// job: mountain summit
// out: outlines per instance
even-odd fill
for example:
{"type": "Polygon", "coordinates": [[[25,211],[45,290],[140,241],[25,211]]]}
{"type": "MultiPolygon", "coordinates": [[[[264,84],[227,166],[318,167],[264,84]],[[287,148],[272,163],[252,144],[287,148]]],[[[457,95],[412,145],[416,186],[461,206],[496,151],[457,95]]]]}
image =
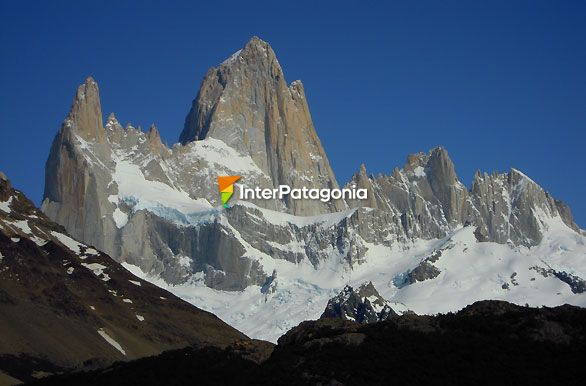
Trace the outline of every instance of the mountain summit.
{"type": "MultiPolygon", "coordinates": [[[[246,45],[217,67],[209,70],[203,80],[198,93],[187,116],[180,140],[182,144],[210,137],[218,139],[242,153],[250,156],[258,167],[271,178],[274,187],[283,184],[293,187],[338,188],[337,183],[324,150],[314,128],[302,83],[297,80],[288,85],[275,53],[269,44],[254,36],[246,45]]],[[[291,201],[286,202],[289,212],[296,215],[311,215],[345,209],[343,201],[334,201],[326,205],[318,201],[291,201]]]]}

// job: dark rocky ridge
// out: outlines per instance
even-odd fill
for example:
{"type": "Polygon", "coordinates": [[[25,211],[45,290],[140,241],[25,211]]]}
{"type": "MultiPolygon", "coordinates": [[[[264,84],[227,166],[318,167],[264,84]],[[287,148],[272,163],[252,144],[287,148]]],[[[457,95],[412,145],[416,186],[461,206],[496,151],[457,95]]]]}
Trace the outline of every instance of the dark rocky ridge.
{"type": "Polygon", "coordinates": [[[20,192],[11,188],[10,183],[4,176],[0,177],[0,260],[0,376],[29,381],[35,376],[71,369],[102,367],[116,361],[135,359],[190,345],[223,347],[248,338],[213,315],[189,304],[166,291],[136,277],[106,255],[66,237],[66,229],[50,220],[20,192]],[[120,345],[124,353],[112,346],[98,333],[101,329],[120,345]]]}
{"type": "Polygon", "coordinates": [[[586,309],[570,306],[538,309],[518,306],[498,301],[484,301],[473,304],[454,314],[431,316],[403,315],[383,322],[363,325],[337,319],[326,319],[304,322],[279,339],[278,345],[268,359],[254,361],[244,355],[248,349],[184,349],[94,372],[53,377],[38,383],[44,385],[156,385],[163,381],[168,385],[200,384],[205,385],[239,384],[244,385],[356,385],[423,384],[527,385],[546,384],[581,385],[584,379],[579,371],[586,356],[586,309]]]}
{"type": "Polygon", "coordinates": [[[353,321],[362,324],[379,322],[399,315],[392,309],[390,304],[380,295],[372,283],[372,282],[362,284],[359,288],[355,289],[348,285],[335,297],[329,300],[325,310],[321,316],[322,319],[327,318],[334,318],[353,321]]]}

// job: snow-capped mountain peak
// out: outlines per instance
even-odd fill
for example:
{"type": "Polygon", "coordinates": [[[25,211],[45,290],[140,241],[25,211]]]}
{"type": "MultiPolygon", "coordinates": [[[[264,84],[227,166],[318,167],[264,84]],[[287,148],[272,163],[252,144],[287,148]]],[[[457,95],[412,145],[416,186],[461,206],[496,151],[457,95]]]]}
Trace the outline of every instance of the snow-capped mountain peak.
{"type": "Polygon", "coordinates": [[[503,299],[525,304],[585,304],[580,282],[586,278],[584,256],[585,235],[573,221],[569,208],[519,171],[476,175],[470,189],[462,184],[445,147],[408,156],[406,164],[389,175],[371,176],[363,165],[347,185],[368,189],[368,200],[352,200],[328,203],[271,200],[239,201],[233,198],[229,209],[222,208],[216,178],[222,175],[241,175],[238,185],[270,189],[282,183],[295,187],[330,188],[338,186],[311,120],[301,82],[287,85],[279,63],[267,43],[253,38],[239,53],[208,72],[193,103],[178,145],[169,148],[161,142],[156,127],[146,133],[132,127],[124,128],[111,114],[102,128],[98,88],[93,79],[80,86],[71,111],[55,139],[47,163],[43,211],[76,238],[107,252],[135,273],[173,291],[193,303],[215,313],[252,336],[273,340],[300,321],[319,317],[329,300],[346,285],[356,287],[371,280],[383,297],[420,313],[456,310],[478,299],[503,299]]]}

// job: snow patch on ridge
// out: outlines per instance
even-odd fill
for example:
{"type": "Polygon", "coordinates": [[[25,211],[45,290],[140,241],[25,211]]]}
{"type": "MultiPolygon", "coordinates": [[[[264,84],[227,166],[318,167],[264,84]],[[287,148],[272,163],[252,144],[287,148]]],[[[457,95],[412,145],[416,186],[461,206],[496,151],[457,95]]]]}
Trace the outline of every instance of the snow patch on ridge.
{"type": "Polygon", "coordinates": [[[240,49],[234,53],[228,58],[221,63],[221,65],[225,65],[230,63],[237,59],[240,54],[242,50],[240,49]]]}
{"type": "Polygon", "coordinates": [[[105,275],[104,271],[107,267],[101,264],[97,263],[82,263],[82,265],[93,272],[96,276],[101,277],[103,281],[109,281],[110,277],[106,274],[105,275]]]}
{"type": "Polygon", "coordinates": [[[414,175],[419,178],[425,177],[426,175],[424,168],[421,166],[417,166],[413,171],[414,175]]]}
{"type": "Polygon", "coordinates": [[[65,246],[73,252],[80,256],[81,252],[81,247],[84,245],[80,243],[71,238],[70,237],[63,234],[55,231],[51,231],[51,234],[55,237],[65,246]]]}
{"type": "Polygon", "coordinates": [[[124,227],[127,224],[128,220],[128,216],[127,214],[123,212],[117,207],[114,211],[113,214],[113,218],[116,224],[116,226],[120,229],[124,227]]]}
{"type": "Polygon", "coordinates": [[[98,334],[108,343],[125,356],[127,355],[125,351],[119,343],[109,335],[106,332],[102,327],[101,329],[97,330],[98,334]]]}
{"type": "Polygon", "coordinates": [[[318,224],[323,227],[326,228],[337,224],[344,219],[349,217],[358,209],[354,208],[343,211],[313,216],[297,216],[282,212],[275,211],[259,207],[252,203],[245,201],[237,201],[237,205],[239,205],[258,210],[262,213],[264,219],[274,225],[287,225],[292,224],[301,227],[314,224],[318,224]]]}
{"type": "Polygon", "coordinates": [[[514,168],[511,168],[511,171],[519,175],[524,179],[532,183],[537,185],[537,183],[525,174],[519,170],[514,168]]]}
{"type": "Polygon", "coordinates": [[[263,175],[264,173],[256,164],[250,156],[242,154],[219,139],[209,137],[202,140],[192,142],[186,145],[189,150],[185,156],[187,160],[201,159],[207,162],[212,170],[216,170],[220,169],[229,170],[238,175],[263,175]]]}
{"type": "Polygon", "coordinates": [[[113,180],[118,184],[118,196],[132,198],[136,200],[137,204],[141,204],[140,208],[150,208],[164,202],[166,207],[187,213],[208,209],[212,206],[205,200],[200,199],[196,200],[192,198],[184,191],[175,189],[163,182],[147,180],[144,175],[139,166],[129,161],[119,160],[116,164],[115,171],[113,175],[113,180]]]}
{"type": "Polygon", "coordinates": [[[0,210],[1,210],[6,213],[11,213],[11,209],[10,206],[14,197],[10,196],[7,201],[0,201],[0,210]]]}

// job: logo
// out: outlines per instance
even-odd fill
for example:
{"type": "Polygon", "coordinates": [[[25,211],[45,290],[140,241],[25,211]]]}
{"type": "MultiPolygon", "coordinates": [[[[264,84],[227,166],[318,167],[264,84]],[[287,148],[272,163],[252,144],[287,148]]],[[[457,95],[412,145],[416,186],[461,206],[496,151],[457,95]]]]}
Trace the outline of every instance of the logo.
{"type": "Polygon", "coordinates": [[[218,176],[218,182],[219,190],[221,195],[221,199],[224,209],[229,207],[227,203],[232,196],[234,192],[234,183],[238,181],[242,177],[238,176],[218,176]]]}
{"type": "Polygon", "coordinates": [[[341,199],[346,200],[362,200],[367,199],[368,191],[364,188],[356,189],[355,184],[348,188],[341,189],[337,188],[321,188],[323,189],[302,187],[303,188],[292,188],[288,185],[279,185],[278,188],[262,188],[256,187],[254,188],[240,187],[240,200],[252,199],[257,200],[262,199],[266,200],[271,199],[275,199],[284,200],[286,197],[295,200],[319,200],[325,203],[332,200],[337,200],[341,199]]]}
{"type": "MultiPolygon", "coordinates": [[[[240,193],[239,200],[265,200],[274,199],[283,200],[287,198],[295,200],[319,200],[326,203],[332,200],[362,200],[367,199],[368,191],[363,188],[357,188],[354,184],[348,188],[338,189],[340,188],[325,189],[309,188],[305,187],[299,188],[292,188],[287,185],[280,185],[276,188],[261,188],[259,187],[251,188],[244,186],[240,186],[239,191],[240,193]]],[[[241,176],[218,176],[218,183],[222,204],[224,208],[229,208],[228,202],[234,193],[234,184],[241,179],[241,176]]]]}

